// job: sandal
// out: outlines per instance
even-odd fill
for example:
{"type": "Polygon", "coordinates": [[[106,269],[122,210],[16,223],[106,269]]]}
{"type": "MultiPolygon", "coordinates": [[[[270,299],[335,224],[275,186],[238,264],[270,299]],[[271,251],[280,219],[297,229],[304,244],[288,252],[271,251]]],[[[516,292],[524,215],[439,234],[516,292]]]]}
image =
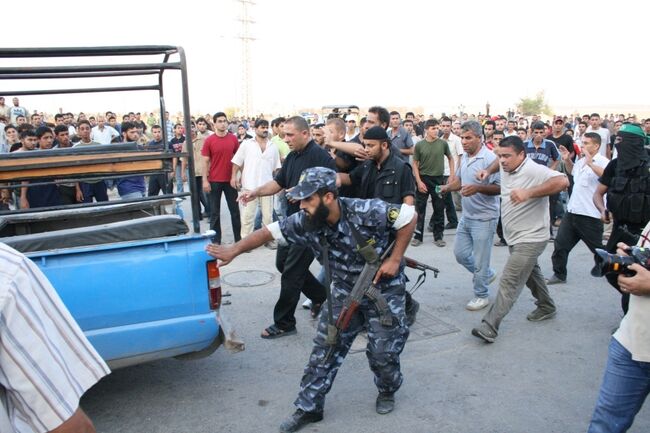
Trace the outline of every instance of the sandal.
{"type": "Polygon", "coordinates": [[[261,338],[266,339],[273,339],[295,334],[297,333],[295,326],[290,329],[286,330],[280,329],[274,324],[265,329],[261,335],[261,338]]]}
{"type": "Polygon", "coordinates": [[[315,319],[319,316],[320,311],[322,307],[322,303],[312,303],[312,305],[310,309],[310,313],[312,318],[315,319]]]}

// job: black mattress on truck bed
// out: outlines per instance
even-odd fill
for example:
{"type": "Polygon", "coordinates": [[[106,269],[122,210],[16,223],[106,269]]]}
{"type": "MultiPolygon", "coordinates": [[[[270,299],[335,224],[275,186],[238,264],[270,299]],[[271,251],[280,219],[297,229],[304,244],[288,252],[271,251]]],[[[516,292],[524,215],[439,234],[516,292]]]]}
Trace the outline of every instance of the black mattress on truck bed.
{"type": "Polygon", "coordinates": [[[55,210],[44,210],[36,209],[32,212],[8,212],[0,215],[0,237],[6,237],[44,232],[110,223],[155,215],[169,214],[166,209],[174,205],[174,200],[170,197],[163,197],[158,199],[148,199],[144,201],[124,202],[105,202],[107,205],[95,204],[90,207],[67,207],[55,210]]]}
{"type": "Polygon", "coordinates": [[[75,247],[130,241],[181,235],[187,233],[189,229],[185,221],[177,215],[161,215],[84,227],[66,229],[47,232],[0,238],[0,242],[4,243],[23,253],[75,247]]]}

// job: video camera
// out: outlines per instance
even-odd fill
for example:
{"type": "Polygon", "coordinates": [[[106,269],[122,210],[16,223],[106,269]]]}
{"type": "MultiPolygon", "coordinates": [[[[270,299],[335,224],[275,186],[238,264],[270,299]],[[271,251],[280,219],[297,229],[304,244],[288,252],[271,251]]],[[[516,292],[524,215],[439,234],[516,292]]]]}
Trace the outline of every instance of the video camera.
{"type": "Polygon", "coordinates": [[[629,269],[630,265],[637,263],[650,271],[650,249],[635,246],[625,249],[627,256],[609,253],[602,249],[595,249],[596,254],[595,256],[596,264],[591,271],[591,275],[595,277],[602,277],[609,273],[622,274],[629,277],[635,275],[635,272],[629,269]]]}

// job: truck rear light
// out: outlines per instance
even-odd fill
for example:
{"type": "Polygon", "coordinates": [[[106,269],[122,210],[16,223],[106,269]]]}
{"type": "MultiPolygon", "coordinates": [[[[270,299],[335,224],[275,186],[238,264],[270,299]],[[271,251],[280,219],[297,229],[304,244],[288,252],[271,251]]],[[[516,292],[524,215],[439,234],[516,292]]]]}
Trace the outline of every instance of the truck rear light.
{"type": "Polygon", "coordinates": [[[215,260],[206,262],[207,273],[208,279],[209,303],[212,310],[217,309],[220,307],[222,295],[220,281],[220,273],[217,264],[215,260]]]}

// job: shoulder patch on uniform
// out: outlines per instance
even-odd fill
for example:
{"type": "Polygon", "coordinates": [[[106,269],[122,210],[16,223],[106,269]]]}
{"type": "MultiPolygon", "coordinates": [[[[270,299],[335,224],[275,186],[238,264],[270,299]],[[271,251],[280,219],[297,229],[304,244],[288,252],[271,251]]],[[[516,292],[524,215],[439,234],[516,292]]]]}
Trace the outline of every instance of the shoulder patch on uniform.
{"type": "Polygon", "coordinates": [[[400,209],[396,207],[390,207],[387,214],[387,218],[388,222],[392,224],[396,221],[399,216],[400,213],[400,209]]]}

